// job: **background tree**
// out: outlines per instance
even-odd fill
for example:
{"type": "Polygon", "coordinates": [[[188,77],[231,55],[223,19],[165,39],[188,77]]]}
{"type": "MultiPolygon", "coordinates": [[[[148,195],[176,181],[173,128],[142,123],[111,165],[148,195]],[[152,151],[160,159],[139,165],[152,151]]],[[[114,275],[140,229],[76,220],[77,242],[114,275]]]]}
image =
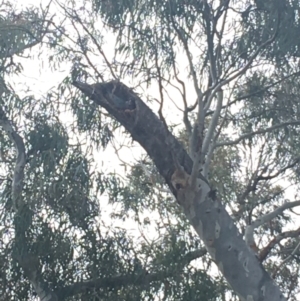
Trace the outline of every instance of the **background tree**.
{"type": "MultiPolygon", "coordinates": [[[[2,279],[1,290],[7,299],[27,300],[37,294],[43,300],[111,299],[116,300],[154,299],[171,300],[235,300],[239,297],[243,300],[284,300],[279,290],[290,300],[296,300],[298,291],[299,229],[293,208],[298,206],[299,156],[298,146],[299,42],[296,37],[299,30],[299,3],[295,1],[202,1],[133,1],[55,2],[55,8],[64,18],[47,18],[45,12],[40,14],[39,41],[53,66],[58,69],[64,61],[72,64],[71,73],[60,86],[37,101],[33,97],[19,98],[10,89],[2,95],[1,123],[3,130],[1,141],[3,162],[1,244],[2,279]],[[124,168],[121,175],[99,168],[102,159],[109,166],[104,148],[115,150],[124,168]],[[231,289],[225,285],[213,262],[231,285],[231,289]],[[136,151],[129,159],[125,148],[129,146],[136,151]],[[90,101],[70,85],[70,81],[94,102],[90,101]],[[146,152],[142,152],[130,137],[142,145],[146,152]],[[138,228],[132,237],[129,231],[130,226],[138,228]]],[[[20,46],[20,52],[34,45],[27,34],[16,32],[15,44],[20,46]]],[[[35,32],[37,23],[28,18],[29,32],[35,32]]],[[[11,60],[18,53],[6,51],[3,61],[11,60]]],[[[6,12],[3,23],[14,22],[13,16],[6,12]]],[[[10,69],[3,64],[3,83],[10,69]]]]}

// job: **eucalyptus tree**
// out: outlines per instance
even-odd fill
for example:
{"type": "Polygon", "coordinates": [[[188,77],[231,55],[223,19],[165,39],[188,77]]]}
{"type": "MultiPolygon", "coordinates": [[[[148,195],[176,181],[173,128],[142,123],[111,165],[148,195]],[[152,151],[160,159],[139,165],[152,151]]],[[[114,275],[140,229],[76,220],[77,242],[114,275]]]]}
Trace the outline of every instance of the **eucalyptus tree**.
{"type": "Polygon", "coordinates": [[[134,1],[54,1],[55,9],[60,18],[49,15],[47,11],[16,15],[12,9],[3,14],[3,25],[23,21],[22,31],[4,31],[15,38],[1,40],[3,55],[1,65],[4,91],[1,96],[2,211],[1,222],[1,295],[7,299],[26,300],[38,297],[42,300],[157,300],[237,300],[296,300],[299,289],[299,228],[295,225],[299,175],[298,115],[299,77],[299,1],[134,1]],[[32,97],[20,98],[9,84],[8,72],[19,72],[14,58],[36,44],[45,46],[41,51],[49,57],[50,65],[56,69],[65,68],[64,63],[72,65],[69,76],[56,88],[39,100],[32,97]],[[105,147],[116,151],[124,170],[121,175],[99,169],[100,162],[109,160],[105,147]],[[124,158],[121,152],[129,148],[141,155],[135,163],[124,158]],[[129,225],[138,226],[139,236],[129,236],[129,225]]]}
{"type": "Polygon", "coordinates": [[[296,37],[299,30],[299,1],[134,1],[93,1],[90,13],[80,14],[78,9],[70,3],[61,7],[70,18],[80,36],[78,48],[82,53],[74,63],[72,74],[73,85],[100,106],[100,113],[104,109],[125,128],[127,133],[144,148],[172,193],[190,223],[203,242],[209,254],[236,294],[243,300],[285,300],[284,294],[293,299],[288,292],[292,286],[294,295],[298,290],[298,267],[297,263],[299,227],[293,225],[295,221],[286,211],[300,205],[297,199],[299,158],[297,130],[300,122],[298,115],[299,42],[296,37]],[[103,33],[105,28],[117,36],[113,55],[105,50],[103,33]],[[158,105],[156,114],[151,109],[145,91],[148,87],[158,105]],[[182,122],[170,116],[176,109],[180,112],[182,122]],[[102,62],[92,60],[92,53],[102,57],[102,62]],[[285,231],[284,227],[289,219],[292,230],[285,231]],[[100,16],[101,22],[97,23],[91,16],[100,16]],[[228,167],[226,171],[220,168],[218,164],[228,167]],[[175,124],[179,130],[174,132],[175,124]]]}
{"type": "MultiPolygon", "coordinates": [[[[94,159],[97,147],[105,148],[112,134],[108,126],[103,131],[100,127],[103,116],[96,110],[96,106],[90,106],[87,111],[82,110],[77,113],[78,120],[67,121],[71,109],[76,109],[76,103],[71,107],[61,96],[65,89],[63,84],[38,98],[29,83],[23,81],[24,74],[34,70],[26,69],[28,59],[33,64],[40,63],[46,68],[45,56],[49,58],[50,68],[56,69],[65,67],[56,50],[72,54],[65,45],[63,51],[59,48],[65,41],[64,19],[56,18],[51,2],[43,8],[32,7],[21,11],[11,2],[2,2],[0,17],[1,104],[0,109],[1,190],[0,249],[0,295],[3,300],[107,300],[152,300],[158,296],[184,300],[197,299],[216,300],[224,290],[217,281],[206,274],[204,268],[200,269],[190,265],[191,261],[206,255],[206,250],[200,247],[199,240],[185,240],[184,235],[191,234],[190,229],[181,225],[171,227],[171,232],[158,231],[161,240],[154,242],[143,241],[139,244],[123,229],[110,227],[105,212],[107,199],[116,200],[121,198],[129,203],[133,197],[137,199],[115,174],[101,172],[94,159]],[[83,135],[87,128],[93,130],[86,118],[95,114],[99,119],[97,135],[83,135]],[[174,233],[181,232],[181,238],[174,233]]],[[[136,167],[131,174],[133,187],[137,185],[140,169],[136,167]]],[[[149,201],[149,192],[142,185],[139,189],[140,196],[149,201]]],[[[111,221],[119,219],[120,212],[115,211],[111,221]]]]}

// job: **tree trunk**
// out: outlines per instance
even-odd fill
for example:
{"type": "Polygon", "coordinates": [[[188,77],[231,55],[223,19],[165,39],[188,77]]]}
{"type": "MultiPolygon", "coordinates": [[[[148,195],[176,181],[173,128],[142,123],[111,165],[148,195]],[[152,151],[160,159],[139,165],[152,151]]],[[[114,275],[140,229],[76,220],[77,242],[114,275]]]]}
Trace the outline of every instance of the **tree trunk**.
{"type": "Polygon", "coordinates": [[[239,295],[241,300],[250,301],[279,301],[286,300],[280,290],[263,267],[252,250],[246,244],[237,228],[216,194],[205,181],[198,179],[196,188],[191,189],[189,179],[192,170],[193,162],[179,141],[169,132],[164,124],[134,92],[123,84],[117,81],[91,85],[85,84],[77,81],[73,84],[96,103],[104,108],[118,121],[122,124],[131,135],[146,151],[152,159],[185,213],[194,228],[204,243],[210,255],[234,291],[239,295]],[[124,103],[120,106],[120,98],[124,103]]]}

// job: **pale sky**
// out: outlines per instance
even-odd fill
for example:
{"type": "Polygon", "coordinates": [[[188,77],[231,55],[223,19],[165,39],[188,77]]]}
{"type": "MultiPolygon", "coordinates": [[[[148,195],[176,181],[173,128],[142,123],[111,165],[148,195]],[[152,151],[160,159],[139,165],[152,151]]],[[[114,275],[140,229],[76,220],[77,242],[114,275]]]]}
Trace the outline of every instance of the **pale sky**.
{"type": "MultiPolygon", "coordinates": [[[[45,54],[44,59],[38,58],[33,60],[27,59],[22,59],[22,63],[24,67],[24,72],[13,79],[14,83],[20,83],[25,82],[37,97],[42,97],[50,89],[57,86],[69,73],[71,65],[60,65],[59,70],[51,71],[48,65],[47,58],[47,54],[45,54]]],[[[114,152],[113,146],[108,146],[106,150],[99,153],[95,153],[95,159],[99,158],[99,164],[105,158],[102,168],[107,171],[111,172],[115,171],[120,174],[124,174],[124,169],[119,165],[120,163],[114,152]]],[[[122,159],[131,161],[131,162],[138,158],[142,152],[140,147],[135,147],[132,149],[124,148],[120,154],[122,159]]],[[[168,118],[175,122],[179,119],[178,123],[182,123],[182,117],[178,110],[174,110],[174,106],[170,104],[165,111],[168,118]]],[[[113,225],[128,229],[129,233],[137,237],[139,236],[139,230],[137,227],[136,223],[128,224],[124,225],[121,221],[119,224],[114,221],[113,225]]],[[[50,1],[42,0],[24,0],[22,1],[16,1],[17,6],[33,5],[38,6],[41,2],[44,7],[50,1]]],[[[101,199],[102,216],[114,211],[114,209],[107,205],[103,205],[103,199],[101,199]]],[[[156,234],[153,230],[149,229],[149,231],[144,234],[150,238],[155,238],[156,234]]],[[[295,217],[294,221],[289,229],[295,228],[295,224],[299,221],[299,217],[295,217]]],[[[153,96],[158,98],[158,91],[155,86],[151,92],[153,92],[153,96]]],[[[191,94],[189,98],[193,101],[190,102],[193,103],[195,99],[195,95],[191,94]]],[[[186,89],[193,92],[192,83],[190,83],[190,89],[186,89]]],[[[157,112],[158,107],[154,105],[153,110],[157,112]]],[[[291,190],[288,194],[289,196],[295,195],[291,190]]],[[[299,213],[300,213],[300,209],[294,208],[299,213]]],[[[109,45],[105,47],[113,47],[113,44],[109,45]]],[[[72,117],[67,115],[67,119],[72,117]]],[[[118,137],[116,137],[115,141],[118,141],[118,137]]],[[[107,51],[107,53],[112,53],[111,51],[107,51]]],[[[185,62],[185,58],[183,58],[183,62],[185,62]]],[[[294,201],[293,197],[290,201],[294,201]]],[[[152,215],[153,219],[156,216],[152,215]]],[[[54,10],[54,3],[53,5],[53,12],[54,10]]],[[[177,94],[174,99],[178,96],[177,94]]]]}

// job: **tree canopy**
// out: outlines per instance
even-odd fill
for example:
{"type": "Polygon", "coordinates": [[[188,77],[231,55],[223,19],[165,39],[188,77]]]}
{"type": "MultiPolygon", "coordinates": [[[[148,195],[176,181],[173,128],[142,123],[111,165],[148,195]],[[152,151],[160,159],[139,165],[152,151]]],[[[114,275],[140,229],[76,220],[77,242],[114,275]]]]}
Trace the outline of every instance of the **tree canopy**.
{"type": "Polygon", "coordinates": [[[137,0],[41,1],[41,5],[20,7],[11,0],[2,0],[0,16],[0,236],[0,292],[2,300],[233,300],[274,301],[299,299],[300,226],[298,220],[300,165],[299,115],[300,80],[300,2],[292,0],[220,1],[173,0],[145,1],[137,0]],[[42,91],[40,75],[50,73],[48,87],[42,91]],[[41,65],[40,74],[30,74],[32,65],[41,65]],[[36,77],[37,89],[26,75],[36,77]]]}

